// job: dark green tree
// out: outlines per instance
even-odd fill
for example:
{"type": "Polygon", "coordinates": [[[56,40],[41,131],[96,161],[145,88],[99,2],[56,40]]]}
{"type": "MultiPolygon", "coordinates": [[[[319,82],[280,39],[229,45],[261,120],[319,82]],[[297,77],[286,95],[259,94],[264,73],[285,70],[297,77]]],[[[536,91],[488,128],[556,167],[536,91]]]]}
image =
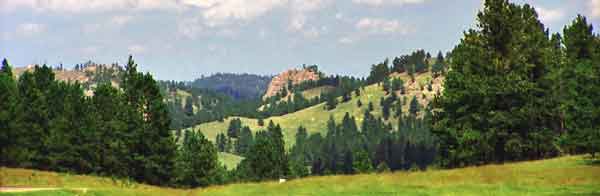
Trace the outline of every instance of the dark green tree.
{"type": "Polygon", "coordinates": [[[200,131],[186,131],[183,142],[179,148],[178,152],[176,170],[176,181],[178,185],[189,187],[202,187],[210,185],[220,181],[219,179],[219,164],[216,150],[210,141],[208,141],[200,131]]]}
{"type": "Polygon", "coordinates": [[[452,52],[452,69],[447,75],[444,84],[444,92],[435,104],[440,110],[436,110],[434,130],[441,143],[440,152],[444,166],[459,166],[492,162],[501,162],[546,157],[557,153],[552,147],[553,127],[556,122],[552,117],[552,107],[539,107],[550,101],[550,86],[547,79],[551,47],[548,34],[543,24],[539,21],[535,10],[527,4],[523,5],[512,4],[505,0],[485,0],[484,8],[477,16],[477,28],[467,31],[460,43],[452,52]]]}
{"type": "Polygon", "coordinates": [[[237,138],[242,127],[242,123],[240,119],[239,118],[235,118],[230,121],[229,126],[227,132],[227,136],[231,138],[237,138]]]}

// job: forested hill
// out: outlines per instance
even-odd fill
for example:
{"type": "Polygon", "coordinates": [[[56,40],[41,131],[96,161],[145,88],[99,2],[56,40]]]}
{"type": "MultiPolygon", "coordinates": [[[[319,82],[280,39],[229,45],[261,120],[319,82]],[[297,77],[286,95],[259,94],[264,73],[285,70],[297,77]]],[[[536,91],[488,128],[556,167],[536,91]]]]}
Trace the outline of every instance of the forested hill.
{"type": "Polygon", "coordinates": [[[203,89],[211,89],[221,93],[223,93],[232,97],[235,99],[256,99],[260,97],[266,92],[267,86],[270,81],[272,77],[268,76],[264,76],[252,74],[219,73],[213,75],[197,79],[191,82],[191,87],[203,89]]]}

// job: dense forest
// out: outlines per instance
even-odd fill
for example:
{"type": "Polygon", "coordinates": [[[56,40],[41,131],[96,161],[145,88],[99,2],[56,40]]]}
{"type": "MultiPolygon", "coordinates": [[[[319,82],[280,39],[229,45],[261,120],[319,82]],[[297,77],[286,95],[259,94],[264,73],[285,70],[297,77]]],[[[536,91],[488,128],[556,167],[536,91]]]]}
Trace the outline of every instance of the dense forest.
{"type": "Polygon", "coordinates": [[[167,108],[158,85],[151,75],[137,72],[137,65],[130,56],[124,71],[120,90],[108,83],[100,84],[94,90],[94,96],[86,97],[80,84],[59,81],[55,80],[54,74],[48,66],[36,66],[32,72],[24,72],[16,82],[10,65],[6,59],[2,63],[0,75],[0,124],[1,128],[0,142],[1,148],[0,165],[4,166],[100,175],[129,179],[156,185],[197,186],[220,182],[218,177],[214,177],[220,167],[216,159],[216,152],[213,145],[200,135],[187,133],[181,145],[177,144],[169,127],[171,122],[167,108]],[[209,173],[190,172],[201,170],[209,173]]]}
{"type": "MultiPolygon", "coordinates": [[[[259,100],[263,82],[268,78],[259,77],[239,88],[251,91],[241,91],[236,87],[220,87],[198,80],[190,84],[178,82],[156,82],[150,74],[139,73],[131,56],[119,79],[120,87],[114,87],[106,80],[93,89],[93,96],[84,96],[82,84],[55,80],[53,71],[47,65],[36,67],[16,78],[6,58],[0,70],[0,166],[15,167],[108,176],[164,186],[195,187],[235,182],[258,181],[319,175],[351,174],[405,170],[424,170],[430,167],[449,168],[547,158],[568,154],[590,153],[594,158],[600,150],[600,40],[584,16],[578,16],[559,33],[551,34],[540,20],[534,8],[527,4],[517,5],[505,0],[486,0],[482,11],[478,14],[476,27],[465,32],[458,45],[446,55],[439,51],[435,58],[423,49],[372,65],[369,75],[366,79],[333,75],[295,85],[290,84],[274,97],[259,100]],[[363,116],[353,116],[348,113],[337,123],[333,116],[328,119],[325,134],[311,133],[302,126],[297,128],[293,147],[286,149],[282,127],[272,121],[263,122],[266,117],[283,115],[322,103],[327,110],[334,110],[339,102],[353,102],[354,109],[362,112],[363,116]],[[433,77],[445,76],[443,88],[429,105],[421,105],[416,96],[409,100],[397,97],[404,94],[406,84],[415,82],[415,74],[431,72],[433,77]],[[222,119],[229,116],[255,117],[264,130],[252,130],[238,119],[231,120],[226,134],[219,134],[213,144],[198,130],[180,129],[194,124],[222,119]],[[368,85],[374,85],[386,92],[378,103],[362,103],[355,97],[368,96],[361,90],[368,85]],[[227,152],[245,157],[236,168],[226,168],[218,161],[217,152],[227,152]],[[329,85],[335,89],[309,100],[302,96],[300,91],[329,85]],[[401,80],[395,75],[406,72],[412,81],[401,80]],[[374,104],[381,105],[381,116],[374,116],[374,104]],[[190,96],[166,96],[177,93],[180,89],[190,96]],[[408,104],[408,110],[404,111],[402,106],[408,104]]],[[[431,83],[420,87],[432,92],[431,83]]]]}
{"type": "Polygon", "coordinates": [[[194,88],[203,89],[209,89],[228,95],[233,98],[237,100],[244,99],[257,99],[261,97],[265,92],[270,81],[272,77],[268,76],[263,76],[251,74],[218,73],[208,76],[202,77],[190,82],[190,86],[194,88]]]}
{"type": "Polygon", "coordinates": [[[440,159],[442,166],[453,167],[510,161],[538,159],[551,157],[566,153],[597,153],[600,149],[600,98],[600,37],[593,34],[593,28],[581,14],[560,33],[550,34],[540,21],[534,8],[527,4],[521,6],[512,4],[505,0],[487,0],[484,9],[477,17],[477,28],[467,31],[457,47],[453,49],[450,59],[452,66],[446,77],[444,92],[435,102],[434,131],[440,142],[440,159]]]}

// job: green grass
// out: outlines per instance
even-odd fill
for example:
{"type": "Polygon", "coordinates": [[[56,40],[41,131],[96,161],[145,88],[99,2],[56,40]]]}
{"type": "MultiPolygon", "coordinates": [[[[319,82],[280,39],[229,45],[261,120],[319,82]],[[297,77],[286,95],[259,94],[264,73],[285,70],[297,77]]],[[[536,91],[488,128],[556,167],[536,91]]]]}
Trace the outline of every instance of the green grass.
{"type": "Polygon", "coordinates": [[[302,92],[302,96],[307,99],[309,99],[309,100],[319,96],[323,93],[325,92],[329,92],[335,89],[335,87],[331,86],[322,86],[320,87],[314,88],[306,90],[302,92]]]}
{"type": "Polygon", "coordinates": [[[244,159],[243,157],[228,153],[220,152],[219,151],[218,158],[219,156],[219,161],[224,164],[227,168],[229,170],[235,169],[240,162],[244,159]]]}
{"type": "MultiPolygon", "coordinates": [[[[376,84],[368,86],[361,92],[361,96],[357,98],[354,94],[352,100],[348,102],[338,104],[336,108],[332,110],[325,110],[324,103],[293,113],[281,116],[272,117],[265,120],[265,126],[258,126],[257,119],[238,117],[233,117],[227,118],[222,122],[215,121],[198,125],[193,128],[199,130],[210,140],[214,142],[218,133],[225,133],[231,120],[235,118],[240,118],[244,126],[249,126],[253,132],[264,130],[267,123],[271,120],[275,123],[280,124],[283,130],[284,140],[287,148],[293,146],[295,135],[299,126],[304,126],[310,134],[315,133],[325,133],[327,121],[332,114],[337,122],[340,123],[346,111],[355,117],[359,127],[363,120],[363,116],[369,102],[373,102],[374,108],[373,115],[377,116],[381,116],[380,98],[386,96],[381,86],[376,84]],[[357,109],[357,100],[360,99],[363,104],[361,108],[357,109]]],[[[431,92],[426,90],[422,92],[418,86],[419,81],[431,80],[431,73],[424,73],[416,77],[416,82],[407,87],[407,95],[400,96],[401,100],[405,96],[409,98],[403,109],[405,115],[408,110],[410,100],[412,100],[413,95],[417,95],[421,104],[426,105],[429,99],[433,98],[435,91],[431,92]],[[422,94],[426,94],[427,98],[422,100],[422,94]]],[[[408,84],[410,80],[408,75],[404,74],[399,74],[394,76],[403,79],[408,84]]],[[[395,126],[397,121],[395,118],[390,118],[389,122],[395,126]]]]}
{"type": "Polygon", "coordinates": [[[311,196],[362,195],[370,196],[375,195],[387,196],[392,195],[526,195],[600,195],[600,164],[593,165],[588,163],[583,156],[569,156],[554,159],[497,165],[491,165],[449,170],[434,170],[422,172],[403,172],[380,174],[368,174],[362,175],[314,177],[289,181],[281,184],[274,182],[239,184],[188,190],[162,188],[144,185],[136,185],[125,187],[115,183],[110,179],[87,176],[68,175],[20,169],[2,169],[0,183],[5,186],[36,186],[65,188],[65,190],[18,194],[0,193],[0,196],[11,195],[47,195],[52,196],[75,195],[156,195],[241,196],[256,196],[303,195],[311,196]],[[68,190],[68,188],[81,188],[83,187],[90,189],[86,192],[68,190]]]}

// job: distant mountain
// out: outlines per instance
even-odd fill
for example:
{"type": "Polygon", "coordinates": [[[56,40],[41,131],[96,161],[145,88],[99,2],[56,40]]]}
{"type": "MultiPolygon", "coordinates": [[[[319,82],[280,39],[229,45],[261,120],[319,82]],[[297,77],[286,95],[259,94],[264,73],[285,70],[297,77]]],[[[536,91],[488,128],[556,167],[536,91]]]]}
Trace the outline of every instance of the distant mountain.
{"type": "Polygon", "coordinates": [[[230,96],[237,100],[244,99],[256,99],[261,97],[265,93],[269,83],[273,77],[269,76],[264,76],[252,74],[244,74],[222,73],[218,73],[207,77],[203,77],[195,80],[190,85],[195,88],[207,89],[211,89],[216,91],[230,96]]]}

